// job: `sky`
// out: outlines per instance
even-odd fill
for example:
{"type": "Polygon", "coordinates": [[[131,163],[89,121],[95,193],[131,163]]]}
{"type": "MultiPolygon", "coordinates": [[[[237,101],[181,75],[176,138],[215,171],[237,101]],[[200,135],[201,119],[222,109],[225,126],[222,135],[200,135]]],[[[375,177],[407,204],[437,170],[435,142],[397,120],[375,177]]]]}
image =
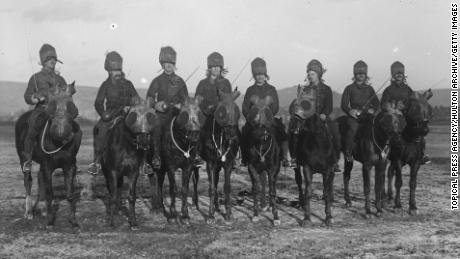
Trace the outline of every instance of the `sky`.
{"type": "Polygon", "coordinates": [[[250,65],[244,66],[257,56],[265,59],[271,84],[280,89],[304,82],[307,63],[312,59],[319,59],[327,70],[323,78],[332,89],[340,93],[351,81],[354,62],[364,60],[368,65],[372,84],[376,90],[390,77],[390,64],[397,60],[405,64],[409,84],[413,89],[422,90],[431,87],[448,88],[450,65],[450,1],[436,0],[284,0],[199,0],[195,1],[177,0],[97,0],[37,0],[33,1],[17,0],[3,0],[0,9],[0,80],[27,82],[32,74],[40,69],[38,51],[44,42],[55,46],[59,59],[65,63],[56,67],[69,83],[75,80],[77,85],[100,86],[107,76],[104,66],[105,53],[114,50],[123,55],[123,69],[136,88],[146,88],[161,69],[158,59],[160,48],[167,45],[173,46],[177,52],[177,74],[185,79],[198,67],[197,72],[186,82],[190,93],[194,91],[199,81],[205,77],[206,58],[213,51],[220,52],[229,71],[226,77],[243,91],[252,84],[250,65]]]}

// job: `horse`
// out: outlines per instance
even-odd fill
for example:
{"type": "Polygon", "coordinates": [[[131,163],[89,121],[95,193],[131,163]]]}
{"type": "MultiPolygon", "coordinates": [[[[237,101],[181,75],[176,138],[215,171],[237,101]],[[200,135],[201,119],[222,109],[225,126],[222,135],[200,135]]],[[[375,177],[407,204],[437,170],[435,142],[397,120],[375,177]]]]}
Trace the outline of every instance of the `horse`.
{"type": "MultiPolygon", "coordinates": [[[[219,91],[218,93],[220,101],[216,106],[213,116],[209,116],[203,128],[202,135],[202,156],[206,162],[206,168],[209,184],[209,195],[210,199],[207,223],[212,225],[215,221],[214,215],[216,210],[219,210],[219,202],[217,190],[219,179],[219,173],[223,168],[225,180],[224,185],[225,201],[225,211],[224,220],[232,220],[231,203],[230,199],[231,191],[230,177],[239,149],[239,138],[238,123],[240,115],[240,111],[237,105],[234,101],[241,95],[237,90],[232,93],[226,93],[219,91]]],[[[198,168],[195,167],[193,173],[194,176],[193,181],[194,191],[193,202],[198,207],[198,201],[197,186],[199,178],[198,168]]]]}
{"type": "MultiPolygon", "coordinates": [[[[195,165],[193,161],[193,155],[196,154],[200,139],[201,129],[205,122],[205,117],[199,106],[203,99],[202,95],[194,98],[188,98],[184,104],[176,104],[174,109],[177,109],[177,115],[173,117],[169,123],[169,131],[164,132],[161,144],[161,168],[156,172],[157,180],[157,193],[156,197],[152,197],[152,207],[154,210],[161,209],[169,222],[176,223],[178,217],[175,206],[176,189],[175,176],[176,169],[182,169],[182,198],[181,219],[183,223],[188,225],[190,221],[188,210],[187,198],[190,178],[195,165]],[[168,175],[170,196],[171,201],[169,213],[167,213],[164,205],[163,192],[163,185],[166,174],[168,175]]],[[[151,186],[155,185],[153,176],[150,180],[151,186]]]]}
{"type": "Polygon", "coordinates": [[[136,230],[138,226],[135,213],[136,191],[137,180],[143,165],[148,162],[148,156],[155,145],[153,141],[158,138],[154,134],[160,125],[159,119],[152,107],[153,99],[150,98],[146,100],[141,100],[128,109],[126,117],[120,116],[115,119],[114,125],[107,135],[107,149],[103,154],[101,160],[101,168],[104,175],[109,196],[108,207],[107,205],[109,215],[108,220],[109,226],[114,227],[114,217],[119,209],[124,176],[128,177],[128,183],[129,193],[128,198],[129,204],[128,217],[129,225],[132,230],[136,230]]]}
{"type": "Polygon", "coordinates": [[[278,174],[280,170],[280,166],[282,155],[280,148],[280,144],[276,138],[276,134],[274,118],[269,106],[274,100],[269,96],[263,99],[256,96],[251,96],[250,100],[253,105],[248,115],[248,122],[251,128],[247,148],[249,149],[248,156],[248,169],[252,184],[252,192],[254,199],[253,211],[254,215],[252,219],[253,223],[259,221],[259,198],[264,211],[267,209],[265,195],[266,173],[268,177],[269,187],[269,199],[272,210],[274,227],[281,224],[276,204],[276,182],[278,174]],[[259,191],[261,187],[262,192],[259,191]]]}
{"type": "MultiPolygon", "coordinates": [[[[373,166],[375,169],[375,184],[374,188],[375,194],[375,206],[377,211],[376,216],[379,217],[383,214],[382,203],[385,171],[387,164],[387,157],[390,139],[398,138],[405,126],[405,120],[401,113],[393,107],[386,106],[375,115],[364,112],[357,117],[360,123],[355,139],[354,147],[352,152],[354,159],[362,163],[363,187],[365,198],[365,218],[371,218],[370,197],[370,172],[373,166]]],[[[353,167],[353,161],[347,161],[345,158],[343,175],[344,191],[345,207],[348,208],[352,206],[349,193],[349,183],[351,171],[353,167]]],[[[339,130],[342,141],[342,152],[345,156],[345,144],[344,142],[347,131],[347,116],[342,116],[336,119],[339,124],[339,130]]]]}
{"type": "Polygon", "coordinates": [[[396,177],[395,185],[396,191],[396,195],[394,201],[394,207],[396,211],[401,210],[400,189],[402,185],[402,167],[409,164],[410,170],[410,182],[409,215],[415,215],[417,211],[415,196],[417,181],[417,176],[423,156],[423,152],[425,145],[423,138],[428,134],[429,130],[428,125],[429,121],[432,117],[432,108],[428,101],[433,95],[430,89],[422,94],[414,92],[410,95],[407,109],[406,118],[407,124],[403,132],[399,141],[392,141],[391,146],[391,150],[389,156],[391,163],[388,169],[388,189],[387,194],[390,201],[393,197],[392,182],[394,174],[396,177]]]}
{"type": "Polygon", "coordinates": [[[325,122],[320,119],[319,114],[315,113],[304,119],[299,134],[299,144],[297,151],[297,156],[298,166],[295,170],[296,175],[295,177],[299,190],[299,200],[304,212],[304,218],[301,224],[304,226],[311,222],[310,215],[310,202],[312,194],[312,177],[315,172],[322,174],[323,178],[323,191],[325,203],[325,212],[326,216],[325,223],[328,227],[332,224],[331,206],[333,195],[334,165],[337,161],[336,151],[331,133],[325,122]],[[305,192],[302,192],[302,175],[299,168],[302,168],[303,177],[305,182],[305,192]]]}
{"type": "MultiPolygon", "coordinates": [[[[31,173],[24,173],[24,184],[26,191],[25,204],[26,202],[25,218],[32,219],[34,212],[39,201],[44,195],[46,202],[46,207],[47,221],[46,228],[53,228],[56,216],[57,208],[58,204],[54,196],[52,182],[52,176],[54,171],[59,168],[63,170],[66,192],[66,198],[70,205],[68,219],[69,222],[73,228],[80,228],[75,216],[76,210],[76,199],[74,191],[74,183],[76,175],[76,158],[82,139],[82,132],[79,125],[74,120],[78,115],[78,110],[73,101],[72,97],[75,92],[75,81],[73,83],[62,88],[57,87],[55,91],[50,93],[49,97],[49,101],[45,108],[45,113],[47,117],[46,124],[35,141],[33,150],[32,159],[40,165],[38,176],[39,189],[38,196],[34,205],[32,206],[31,194],[32,182],[32,177],[31,173]]],[[[23,154],[24,142],[28,128],[28,121],[32,111],[28,111],[19,117],[15,125],[15,143],[21,166],[23,165],[26,159],[23,154]]]]}

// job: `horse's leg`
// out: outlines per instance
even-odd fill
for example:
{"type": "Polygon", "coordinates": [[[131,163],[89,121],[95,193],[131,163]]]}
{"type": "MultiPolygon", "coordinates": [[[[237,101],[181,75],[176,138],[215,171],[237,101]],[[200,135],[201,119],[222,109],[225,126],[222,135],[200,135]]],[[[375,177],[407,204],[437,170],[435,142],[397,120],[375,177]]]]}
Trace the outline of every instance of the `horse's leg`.
{"type": "Polygon", "coordinates": [[[47,216],[46,205],[46,201],[44,201],[45,197],[46,197],[45,193],[45,189],[46,183],[45,185],[43,176],[45,168],[43,165],[40,165],[40,169],[37,175],[38,182],[37,191],[37,196],[34,203],[32,210],[33,214],[35,215],[39,214],[43,216],[47,216]]]}
{"type": "Polygon", "coordinates": [[[325,212],[326,216],[325,223],[326,226],[330,226],[332,222],[331,207],[332,200],[333,186],[334,173],[333,169],[322,174],[323,178],[323,192],[325,196],[325,212]]]}
{"type": "Polygon", "coordinates": [[[182,171],[182,200],[181,217],[182,221],[184,224],[189,225],[190,223],[190,218],[188,210],[188,203],[187,201],[189,189],[189,183],[192,170],[191,168],[186,168],[186,169],[182,171]]]}
{"type": "Polygon", "coordinates": [[[349,183],[351,176],[351,171],[353,167],[353,162],[351,162],[345,161],[344,164],[343,181],[344,187],[344,191],[345,207],[348,208],[352,206],[352,204],[349,193],[349,183]]]}
{"type": "Polygon", "coordinates": [[[417,209],[415,195],[417,184],[417,176],[420,165],[420,162],[416,162],[410,166],[410,184],[409,182],[410,190],[409,209],[409,214],[412,215],[416,215],[417,213],[417,209]]]}
{"type": "Polygon", "coordinates": [[[276,204],[276,177],[277,171],[276,173],[275,168],[272,168],[268,174],[269,189],[270,205],[272,206],[273,222],[274,226],[278,226],[282,223],[281,222],[279,218],[278,211],[276,204]]]}
{"type": "Polygon", "coordinates": [[[71,224],[73,228],[79,228],[79,225],[77,221],[75,216],[76,210],[76,199],[75,194],[74,183],[76,175],[76,166],[77,165],[73,164],[71,166],[63,168],[64,177],[66,188],[66,197],[70,207],[68,218],[69,223],[71,224]]]}
{"type": "Polygon", "coordinates": [[[394,174],[394,169],[392,164],[391,161],[387,171],[387,194],[387,198],[390,202],[393,198],[393,189],[392,185],[393,179],[395,172],[394,174]]]}
{"type": "Polygon", "coordinates": [[[299,202],[299,207],[302,208],[305,203],[303,191],[302,184],[302,174],[299,167],[295,168],[294,167],[295,176],[295,180],[297,184],[298,188],[299,202]]]}
{"type": "Polygon", "coordinates": [[[216,181],[215,178],[215,164],[213,163],[206,163],[206,169],[208,176],[208,182],[209,188],[208,186],[209,203],[209,207],[207,223],[212,225],[215,221],[214,215],[215,213],[215,206],[214,201],[215,193],[216,191],[214,182],[216,181]]]}
{"type": "Polygon", "coordinates": [[[214,176],[215,174],[214,181],[214,204],[215,210],[220,211],[220,207],[218,193],[218,186],[220,174],[220,166],[216,166],[214,169],[214,176]]]}
{"type": "Polygon", "coordinates": [[[365,207],[366,217],[368,217],[370,213],[371,215],[370,202],[370,171],[372,166],[368,163],[363,163],[362,169],[363,179],[363,187],[365,198],[365,207]]]}
{"type": "Polygon", "coordinates": [[[231,201],[231,181],[232,165],[226,165],[224,169],[224,174],[225,180],[224,184],[225,202],[225,212],[226,210],[225,217],[224,215],[225,220],[230,220],[233,218],[232,213],[231,206],[232,208],[231,201]]]}
{"type": "Polygon", "coordinates": [[[110,173],[108,182],[110,186],[107,188],[112,191],[111,194],[109,190],[109,210],[110,208],[109,223],[108,221],[109,226],[114,227],[114,219],[115,215],[118,211],[119,204],[118,193],[119,192],[118,187],[118,180],[117,173],[115,170],[111,170],[110,173]]]}
{"type": "Polygon", "coordinates": [[[194,167],[193,170],[193,176],[192,176],[194,192],[193,195],[193,203],[196,207],[197,210],[199,210],[198,190],[199,174],[199,169],[198,167],[194,167]]]}
{"type": "MultiPolygon", "coordinates": [[[[137,169],[139,170],[135,170],[128,176],[129,196],[128,195],[129,209],[128,218],[131,230],[137,230],[138,225],[136,217],[135,209],[136,199],[136,190],[137,180],[140,173],[140,168],[137,169]]],[[[117,188],[121,191],[118,192],[121,193],[122,188],[117,188]]]]}
{"type": "Polygon", "coordinates": [[[159,186],[158,185],[158,173],[160,173],[156,170],[154,170],[154,173],[148,175],[149,182],[151,189],[151,200],[152,212],[153,212],[157,209],[158,209],[160,203],[159,198],[159,197],[157,194],[159,186]]]}
{"type": "MultiPolygon", "coordinates": [[[[166,174],[166,172],[164,169],[160,169],[157,173],[157,183],[154,183],[157,185],[156,192],[156,198],[152,200],[152,209],[154,213],[157,212],[162,211],[165,216],[167,216],[167,213],[164,204],[163,190],[163,186],[166,174]]],[[[151,182],[152,181],[156,179],[150,178],[151,182]]],[[[151,194],[154,195],[154,194],[155,193],[151,194]]]]}
{"type": "Polygon", "coordinates": [[[49,166],[44,166],[44,169],[42,173],[43,181],[44,185],[46,202],[47,212],[47,224],[46,228],[52,228],[54,225],[56,212],[54,208],[53,207],[54,196],[53,191],[52,180],[52,176],[53,170],[48,167],[49,166]]]}
{"type": "Polygon", "coordinates": [[[168,221],[173,223],[177,223],[177,219],[178,213],[177,213],[175,204],[176,200],[176,191],[175,172],[176,171],[171,168],[168,168],[167,172],[168,174],[169,183],[170,199],[170,211],[168,219],[168,221]]]}
{"type": "Polygon", "coordinates": [[[302,169],[303,169],[303,175],[305,183],[305,190],[304,197],[305,203],[303,206],[304,214],[304,218],[302,222],[302,226],[306,226],[307,224],[311,224],[311,220],[310,215],[311,214],[310,207],[310,201],[312,194],[312,172],[309,166],[305,165],[302,169]]]}
{"type": "Polygon", "coordinates": [[[259,176],[260,181],[261,185],[261,191],[260,195],[261,209],[263,211],[267,211],[268,209],[267,201],[266,196],[266,187],[267,183],[268,173],[265,169],[259,176]]]}
{"type": "Polygon", "coordinates": [[[400,190],[402,186],[403,182],[402,181],[402,165],[400,161],[397,161],[394,166],[395,178],[395,192],[396,190],[394,202],[395,203],[394,207],[396,212],[400,210],[402,208],[400,198],[400,190]]]}
{"type": "Polygon", "coordinates": [[[376,215],[379,217],[382,216],[383,211],[382,208],[383,194],[384,186],[384,182],[386,165],[386,161],[382,159],[382,161],[378,161],[375,165],[375,180],[374,184],[375,198],[375,206],[377,211],[376,215]]]}
{"type": "MultiPolygon", "coordinates": [[[[33,218],[32,203],[31,195],[32,181],[33,183],[31,172],[29,172],[23,174],[24,186],[26,191],[25,206],[25,212],[24,217],[27,219],[31,219],[33,218]]],[[[23,162],[21,165],[22,166],[23,162]]]]}
{"type": "Polygon", "coordinates": [[[251,174],[252,182],[252,192],[254,201],[253,210],[254,215],[253,216],[252,221],[255,222],[259,221],[259,191],[260,179],[258,173],[252,164],[249,164],[248,169],[249,173],[251,174]]]}

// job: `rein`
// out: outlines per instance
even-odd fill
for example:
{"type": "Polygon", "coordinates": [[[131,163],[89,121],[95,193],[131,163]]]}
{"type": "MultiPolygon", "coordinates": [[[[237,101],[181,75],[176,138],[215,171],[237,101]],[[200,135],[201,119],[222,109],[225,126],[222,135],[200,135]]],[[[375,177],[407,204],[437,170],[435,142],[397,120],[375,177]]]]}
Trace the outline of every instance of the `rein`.
{"type": "Polygon", "coordinates": [[[375,138],[375,122],[376,116],[374,116],[372,122],[372,136],[374,145],[379,149],[381,157],[385,159],[387,155],[385,149],[385,147],[382,148],[377,142],[375,138]]]}
{"type": "Polygon", "coordinates": [[[180,150],[187,159],[190,158],[190,150],[193,148],[189,146],[189,149],[186,151],[181,148],[177,143],[174,136],[173,129],[173,125],[176,119],[176,115],[172,120],[170,124],[170,132],[173,143],[178,150],[180,150]]]}
{"type": "Polygon", "coordinates": [[[262,149],[263,145],[261,144],[259,148],[261,150],[259,151],[254,145],[254,149],[259,156],[260,158],[260,162],[265,162],[265,157],[271,149],[272,148],[273,140],[273,139],[270,135],[270,144],[267,150],[262,154],[262,149]]]}
{"type": "MultiPolygon", "coordinates": [[[[219,156],[220,156],[222,162],[225,162],[226,160],[226,156],[230,150],[231,146],[231,142],[228,147],[224,153],[223,150],[219,148],[216,142],[215,137],[215,119],[213,119],[212,137],[213,142],[215,147],[217,151],[219,156]]],[[[223,134],[221,131],[220,136],[220,144],[221,148],[223,146],[223,142],[222,137],[223,139],[223,134]]]]}
{"type": "Polygon", "coordinates": [[[46,121],[45,127],[42,133],[41,140],[41,148],[44,153],[49,155],[54,154],[60,151],[65,145],[66,144],[63,144],[59,147],[56,149],[51,151],[47,151],[44,146],[44,144],[45,134],[49,124],[49,120],[46,121]]]}

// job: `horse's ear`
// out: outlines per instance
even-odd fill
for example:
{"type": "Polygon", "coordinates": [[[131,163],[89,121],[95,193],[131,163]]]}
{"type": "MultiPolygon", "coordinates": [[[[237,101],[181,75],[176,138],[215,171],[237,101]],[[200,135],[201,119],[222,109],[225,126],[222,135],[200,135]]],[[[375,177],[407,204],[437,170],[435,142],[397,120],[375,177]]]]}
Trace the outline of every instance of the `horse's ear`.
{"type": "Polygon", "coordinates": [[[271,96],[266,96],[264,99],[264,101],[267,106],[273,103],[273,97],[271,96]]]}
{"type": "Polygon", "coordinates": [[[239,92],[236,88],[234,92],[233,90],[232,97],[233,95],[233,100],[235,100],[241,95],[240,90],[239,92]]]}
{"type": "Polygon", "coordinates": [[[71,96],[75,94],[76,93],[75,82],[74,80],[69,86],[68,84],[67,91],[71,96]]]}
{"type": "Polygon", "coordinates": [[[431,92],[431,88],[429,89],[423,93],[423,95],[427,101],[428,100],[433,96],[432,90],[431,92]]]}
{"type": "Polygon", "coordinates": [[[257,104],[259,102],[260,98],[258,96],[254,95],[253,94],[250,98],[250,102],[253,104],[257,104]]]}

